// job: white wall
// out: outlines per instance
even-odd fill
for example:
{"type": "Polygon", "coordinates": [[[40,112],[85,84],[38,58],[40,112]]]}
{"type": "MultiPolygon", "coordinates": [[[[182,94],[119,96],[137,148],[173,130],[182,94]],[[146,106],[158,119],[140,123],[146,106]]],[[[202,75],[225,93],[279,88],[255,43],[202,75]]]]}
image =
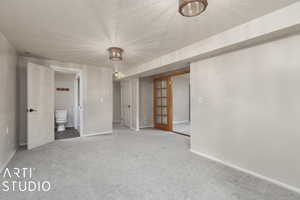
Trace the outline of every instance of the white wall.
{"type": "Polygon", "coordinates": [[[112,71],[111,69],[91,66],[87,66],[89,67],[85,67],[86,76],[86,86],[85,95],[86,99],[84,105],[85,113],[84,111],[85,134],[92,134],[99,133],[112,132],[112,128],[113,112],[112,108],[113,106],[113,100],[112,71]]]}
{"type": "Polygon", "coordinates": [[[26,73],[27,63],[30,62],[43,65],[50,67],[52,65],[68,68],[78,69],[82,70],[82,74],[83,102],[83,123],[84,123],[82,136],[83,135],[112,132],[112,128],[112,69],[108,68],[84,65],[72,63],[66,63],[53,60],[40,59],[25,57],[20,57],[18,65],[18,77],[20,81],[18,85],[18,91],[21,91],[18,103],[20,112],[19,115],[24,117],[20,117],[19,124],[20,129],[19,132],[20,144],[26,143],[26,105],[26,94],[27,96],[26,89],[26,73]]]}
{"type": "Polygon", "coordinates": [[[0,172],[14,154],[17,148],[16,114],[17,109],[16,108],[16,72],[17,57],[15,49],[11,46],[4,36],[0,32],[0,172]]]}
{"type": "Polygon", "coordinates": [[[190,118],[190,93],[189,89],[190,79],[190,74],[183,74],[181,75],[173,76],[172,79],[172,83],[173,105],[173,123],[189,122],[190,118]]]}
{"type": "Polygon", "coordinates": [[[116,123],[120,123],[121,121],[121,88],[120,83],[119,81],[115,81],[114,83],[113,81],[113,122],[116,123]]]}
{"type": "Polygon", "coordinates": [[[207,59],[191,64],[192,125],[191,150],[208,155],[223,161],[296,187],[300,188],[300,147],[300,89],[300,61],[299,57],[300,47],[300,35],[290,37],[207,59]]]}
{"type": "Polygon", "coordinates": [[[68,114],[67,115],[67,127],[74,127],[74,108],[75,110],[74,100],[75,96],[74,95],[74,86],[75,86],[74,82],[76,78],[76,74],[60,73],[56,72],[55,75],[55,88],[67,88],[70,90],[68,91],[60,91],[56,90],[55,93],[55,110],[67,110],[68,114]]]}
{"type": "Polygon", "coordinates": [[[151,78],[140,78],[140,122],[140,128],[147,127],[151,127],[155,126],[153,124],[153,79],[151,78]]]}

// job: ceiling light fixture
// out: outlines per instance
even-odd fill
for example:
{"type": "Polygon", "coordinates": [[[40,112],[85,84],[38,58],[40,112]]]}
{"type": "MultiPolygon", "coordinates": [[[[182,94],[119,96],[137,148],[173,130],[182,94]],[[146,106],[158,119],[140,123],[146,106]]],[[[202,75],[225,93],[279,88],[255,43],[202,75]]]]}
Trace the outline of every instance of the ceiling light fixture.
{"type": "Polygon", "coordinates": [[[191,17],[199,15],[207,9],[208,4],[207,0],[179,0],[179,13],[183,16],[187,17],[191,17]]]}
{"type": "Polygon", "coordinates": [[[122,56],[124,50],[122,48],[116,47],[112,47],[108,49],[109,53],[109,59],[112,61],[122,61],[123,57],[122,56]]]}
{"type": "Polygon", "coordinates": [[[113,75],[115,79],[116,80],[120,79],[120,72],[116,71],[113,73],[113,75]]]}

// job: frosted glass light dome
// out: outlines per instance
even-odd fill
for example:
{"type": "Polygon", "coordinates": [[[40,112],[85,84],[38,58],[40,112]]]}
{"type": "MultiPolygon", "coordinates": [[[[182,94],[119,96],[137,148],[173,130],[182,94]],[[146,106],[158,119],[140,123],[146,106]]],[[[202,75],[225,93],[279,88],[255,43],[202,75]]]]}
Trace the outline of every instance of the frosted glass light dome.
{"type": "Polygon", "coordinates": [[[207,0],[179,0],[179,10],[180,14],[186,17],[191,17],[199,15],[207,9],[208,4],[207,0]]]}

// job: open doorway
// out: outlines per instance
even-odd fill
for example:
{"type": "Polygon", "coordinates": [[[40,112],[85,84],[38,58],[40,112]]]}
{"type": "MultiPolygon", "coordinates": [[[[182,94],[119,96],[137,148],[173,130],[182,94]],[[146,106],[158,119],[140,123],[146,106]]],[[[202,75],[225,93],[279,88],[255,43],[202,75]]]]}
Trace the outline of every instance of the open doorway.
{"type": "Polygon", "coordinates": [[[56,140],[60,139],[64,139],[80,137],[80,133],[82,132],[82,113],[81,104],[82,100],[81,73],[77,70],[67,69],[56,67],[52,67],[55,71],[55,104],[54,102],[55,108],[54,112],[55,120],[55,138],[56,140]]]}
{"type": "Polygon", "coordinates": [[[62,139],[78,137],[80,136],[78,129],[77,114],[79,112],[76,112],[77,107],[76,103],[76,99],[78,99],[78,93],[75,87],[75,82],[80,80],[76,78],[76,73],[68,73],[55,71],[55,76],[55,139],[62,139]]]}
{"type": "Polygon", "coordinates": [[[154,127],[160,129],[170,131],[187,136],[191,136],[191,123],[190,100],[190,73],[189,69],[185,68],[184,69],[177,71],[168,72],[163,74],[157,75],[153,78],[153,92],[154,96],[153,101],[153,111],[154,127]]]}
{"type": "Polygon", "coordinates": [[[121,85],[120,81],[113,81],[113,128],[117,128],[121,127],[121,118],[122,120],[121,113],[121,85]]]}
{"type": "Polygon", "coordinates": [[[187,73],[178,74],[171,77],[172,83],[172,93],[173,117],[173,131],[179,133],[187,135],[190,135],[191,131],[191,122],[190,101],[190,75],[187,71],[187,73]]]}

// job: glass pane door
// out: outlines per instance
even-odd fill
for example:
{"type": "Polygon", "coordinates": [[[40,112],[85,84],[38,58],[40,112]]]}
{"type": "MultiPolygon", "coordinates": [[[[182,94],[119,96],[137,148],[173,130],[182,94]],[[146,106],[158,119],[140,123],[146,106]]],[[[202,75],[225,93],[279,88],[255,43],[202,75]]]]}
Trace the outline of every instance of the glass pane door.
{"type": "Polygon", "coordinates": [[[170,102],[171,89],[170,86],[170,78],[168,77],[164,77],[160,78],[154,79],[154,112],[155,128],[157,128],[167,130],[172,130],[170,116],[171,118],[170,111],[170,107],[171,109],[170,102]]]}

